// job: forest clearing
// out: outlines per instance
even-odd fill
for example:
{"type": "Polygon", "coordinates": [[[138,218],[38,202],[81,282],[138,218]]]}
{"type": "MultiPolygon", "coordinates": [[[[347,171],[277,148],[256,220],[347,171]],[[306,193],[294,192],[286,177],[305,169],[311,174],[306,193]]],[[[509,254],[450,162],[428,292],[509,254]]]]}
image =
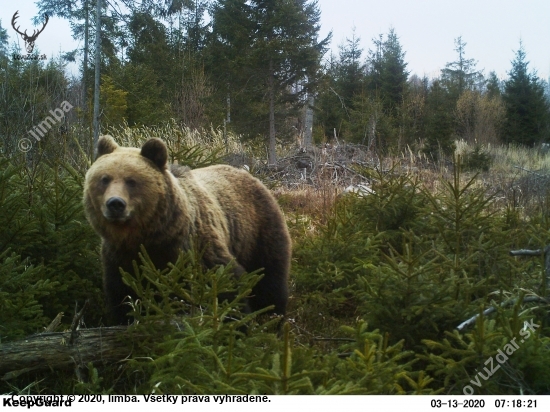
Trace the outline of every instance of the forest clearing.
{"type": "MultiPolygon", "coordinates": [[[[173,270],[160,276],[144,259],[139,273],[124,275],[142,299],[132,302],[134,325],[111,336],[108,328],[101,332],[105,314],[102,296],[98,238],[84,218],[82,204],[83,174],[88,164],[41,160],[31,170],[25,162],[15,165],[9,159],[2,159],[1,193],[2,242],[8,246],[1,259],[2,309],[2,360],[0,364],[4,393],[150,393],[153,389],[167,393],[461,393],[468,384],[478,393],[545,393],[544,359],[549,349],[545,334],[547,314],[544,257],[510,257],[510,250],[543,248],[546,244],[548,197],[545,170],[549,170],[547,155],[533,149],[496,146],[483,152],[496,163],[488,172],[466,171],[471,148],[459,143],[460,156],[434,164],[421,153],[376,160],[356,145],[315,148],[305,153],[297,147],[280,154],[280,164],[274,169],[255,161],[247,167],[274,192],[286,216],[294,246],[290,281],[291,291],[287,322],[281,338],[267,325],[275,320],[244,316],[249,325],[245,338],[232,322],[222,322],[230,308],[214,304],[213,283],[231,289],[249,287],[254,278],[246,277],[235,286],[224,268],[204,272],[192,253],[180,257],[173,270]],[[16,362],[6,365],[8,350],[23,350],[29,360],[30,348],[18,344],[18,339],[38,332],[53,343],[32,348],[42,360],[45,353],[61,344],[69,352],[81,353],[86,362],[54,363],[26,369],[16,362]],[[485,361],[501,353],[508,343],[525,333],[524,323],[537,325],[495,374],[475,387],[470,383],[485,361]],[[179,315],[168,297],[173,294],[170,284],[186,281],[195,284],[184,297],[186,314],[179,315]],[[106,341],[101,356],[87,355],[90,332],[106,341]],[[459,332],[458,325],[491,306],[496,312],[479,318],[459,332]],[[154,290],[138,286],[145,277],[165,296],[158,305],[154,290]],[[87,307],[70,334],[74,313],[87,301],[87,307]],[[343,191],[351,185],[371,187],[369,194],[343,191]],[[43,331],[61,311],[65,314],[53,330],[43,331]]],[[[220,131],[125,129],[111,131],[121,143],[146,141],[150,135],[165,135],[172,158],[192,167],[221,162],[224,158],[253,160],[255,156],[230,135],[227,146],[220,131]],[[223,154],[228,146],[239,150],[236,157],[223,154]]]]}
{"type": "MultiPolygon", "coordinates": [[[[197,0],[193,2],[146,1],[117,8],[118,2],[38,0],[37,20],[45,33],[49,16],[69,20],[79,48],[42,60],[36,33],[36,50],[22,58],[22,48],[8,42],[6,21],[0,22],[0,394],[218,395],[325,394],[476,394],[509,395],[550,393],[550,335],[548,310],[550,289],[550,88],[529,66],[525,45],[520,40],[506,79],[478,69],[461,36],[455,38],[455,58],[433,77],[410,73],[396,28],[374,39],[366,55],[354,30],[335,53],[329,53],[330,35],[319,39],[320,11],[316,1],[197,0]],[[86,217],[86,174],[97,160],[118,150],[118,146],[140,148],[149,163],[163,170],[168,162],[182,186],[184,170],[199,177],[201,168],[219,164],[217,178],[232,174],[269,189],[248,192],[244,185],[232,190],[251,202],[218,211],[220,227],[241,225],[263,208],[248,209],[261,192],[278,218],[268,220],[284,246],[276,254],[288,256],[291,234],[292,252],[285,322],[268,307],[245,308],[261,278],[261,270],[235,277],[241,263],[223,260],[208,268],[205,250],[194,237],[165,270],[155,267],[154,260],[165,251],[142,248],[138,260],[128,260],[120,274],[128,291],[122,325],[110,323],[102,278],[101,239],[86,217]],[[79,74],[69,74],[66,66],[78,62],[79,74]]],[[[11,23],[18,35],[25,35],[23,18],[13,10],[11,23]]],[[[215,200],[224,205],[220,189],[215,200]]],[[[96,178],[107,185],[111,177],[96,178]]],[[[166,217],[164,228],[175,222],[166,217]]]]}

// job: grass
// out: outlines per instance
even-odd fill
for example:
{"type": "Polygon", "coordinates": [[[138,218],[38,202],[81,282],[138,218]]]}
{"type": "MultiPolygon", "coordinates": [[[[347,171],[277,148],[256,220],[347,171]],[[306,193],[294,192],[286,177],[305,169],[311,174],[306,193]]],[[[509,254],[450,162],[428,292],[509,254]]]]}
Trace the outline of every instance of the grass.
{"type": "MultiPolygon", "coordinates": [[[[370,223],[376,210],[385,215],[395,205],[397,212],[406,209],[406,202],[385,203],[387,208],[377,209],[371,204],[364,214],[345,214],[342,208],[335,208],[346,186],[369,180],[376,191],[376,178],[409,176],[399,194],[406,193],[410,183],[417,181],[430,193],[439,193],[446,180],[452,180],[453,161],[445,159],[435,162],[421,152],[409,148],[399,156],[378,158],[353,145],[341,145],[341,151],[325,152],[321,150],[300,154],[316,163],[305,180],[296,169],[297,146],[280,146],[281,167],[272,175],[261,166],[266,157],[262,140],[241,143],[239,137],[231,134],[226,137],[221,130],[192,131],[172,123],[161,127],[139,128],[119,127],[108,130],[121,145],[138,147],[150,137],[162,137],[175,153],[179,146],[203,148],[208,151],[225,151],[253,160],[251,170],[268,184],[284,211],[295,248],[290,288],[292,292],[288,314],[295,341],[297,365],[306,369],[311,365],[301,366],[306,352],[313,348],[328,358],[336,353],[348,359],[349,351],[346,345],[355,339],[348,333],[360,317],[382,320],[382,315],[373,315],[372,309],[379,310],[373,297],[358,289],[355,279],[359,274],[373,283],[382,275],[388,279],[384,289],[399,286],[397,274],[407,256],[401,254],[391,261],[399,263],[393,266],[375,252],[381,250],[370,236],[377,230],[370,223]],[[338,163],[345,164],[346,169],[331,167],[338,163]],[[356,222],[358,217],[364,218],[365,222],[356,222]]],[[[482,148],[494,161],[488,172],[480,172],[476,181],[477,187],[483,187],[488,194],[497,194],[497,200],[489,207],[504,210],[510,207],[522,213],[517,225],[507,222],[502,229],[514,234],[506,239],[499,234],[491,236],[508,243],[499,249],[497,258],[487,252],[473,263],[495,271],[494,276],[511,277],[509,283],[523,287],[524,283],[515,283],[516,277],[531,285],[540,278],[539,262],[516,259],[508,267],[502,264],[500,257],[508,258],[506,248],[516,242],[518,247],[539,247],[547,243],[545,225],[527,231],[527,218],[532,210],[540,209],[548,203],[533,184],[537,182],[527,170],[550,170],[550,158],[534,149],[509,146],[488,145],[482,148]]],[[[457,154],[469,153],[474,146],[457,141],[457,154]]],[[[414,217],[420,225],[430,213],[427,207],[414,217]]],[[[384,238],[388,241],[398,238],[402,225],[384,238]]],[[[424,261],[427,270],[413,273],[423,276],[437,271],[424,261]]],[[[434,275],[425,284],[437,291],[434,275]]],[[[476,171],[462,174],[464,181],[470,180],[476,171]]],[[[428,308],[419,319],[423,320],[433,315],[428,308]]],[[[479,232],[480,238],[492,235],[484,229],[479,232]]],[[[33,391],[37,388],[13,389],[18,392],[33,391]]],[[[397,292],[395,302],[405,302],[397,292]]],[[[427,288],[420,295],[432,296],[427,288]]],[[[417,238],[418,247],[423,247],[422,238],[417,238]]],[[[386,256],[393,256],[393,252],[386,248],[386,256]]],[[[476,245],[484,248],[481,239],[476,245]]],[[[438,234],[428,231],[432,237],[438,234]]]]}

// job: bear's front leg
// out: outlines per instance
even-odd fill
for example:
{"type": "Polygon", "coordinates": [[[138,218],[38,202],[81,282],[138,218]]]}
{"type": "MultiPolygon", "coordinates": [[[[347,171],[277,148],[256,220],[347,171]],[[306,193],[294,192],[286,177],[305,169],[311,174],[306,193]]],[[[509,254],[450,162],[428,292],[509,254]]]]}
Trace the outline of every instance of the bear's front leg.
{"type": "MultiPolygon", "coordinates": [[[[227,249],[219,246],[218,248],[212,247],[207,248],[203,255],[203,263],[206,268],[210,269],[222,265],[226,267],[231,266],[233,275],[236,280],[239,280],[242,275],[246,272],[246,269],[237,261],[235,257],[231,255],[227,249]]],[[[238,293],[236,292],[230,292],[220,293],[218,296],[218,301],[222,302],[225,300],[231,302],[237,297],[238,293]]],[[[246,300],[242,302],[241,311],[244,313],[250,313],[250,308],[248,304],[248,300],[246,300]]]]}

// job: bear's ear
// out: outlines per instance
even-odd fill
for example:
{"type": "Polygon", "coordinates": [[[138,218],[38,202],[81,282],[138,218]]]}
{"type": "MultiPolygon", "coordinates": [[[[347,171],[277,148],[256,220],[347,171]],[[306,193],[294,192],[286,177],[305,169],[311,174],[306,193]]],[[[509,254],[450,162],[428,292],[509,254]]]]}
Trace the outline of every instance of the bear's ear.
{"type": "Polygon", "coordinates": [[[167,147],[163,141],[157,138],[152,138],[143,145],[141,149],[141,155],[152,161],[159,169],[164,170],[166,166],[168,155],[167,147]]]}
{"type": "Polygon", "coordinates": [[[118,145],[110,135],[102,135],[104,136],[100,136],[98,142],[96,159],[103,155],[111,153],[119,147],[118,145]]]}

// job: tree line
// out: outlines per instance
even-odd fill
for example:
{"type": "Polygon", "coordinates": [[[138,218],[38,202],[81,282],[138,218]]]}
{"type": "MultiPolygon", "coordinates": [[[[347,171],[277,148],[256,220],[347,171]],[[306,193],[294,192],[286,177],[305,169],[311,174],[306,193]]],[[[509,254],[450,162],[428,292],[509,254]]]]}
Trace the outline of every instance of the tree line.
{"type": "Polygon", "coordinates": [[[407,147],[422,150],[433,158],[452,153],[457,138],[479,145],[499,142],[532,145],[547,141],[549,137],[549,108],[546,84],[529,68],[526,52],[521,42],[512,61],[508,79],[502,80],[493,72],[486,75],[476,67],[476,60],[467,57],[465,41],[459,36],[455,41],[456,60],[448,63],[436,78],[421,77],[407,70],[406,54],[394,28],[374,39],[366,54],[355,31],[340,45],[337,53],[327,53],[331,37],[319,38],[321,10],[315,0],[207,0],[147,1],[120,0],[101,4],[101,45],[95,49],[93,41],[96,28],[94,0],[41,0],[37,2],[40,17],[45,13],[68,19],[75,37],[83,46],[46,63],[40,61],[22,62],[9,58],[15,47],[8,44],[6,29],[0,28],[0,74],[1,78],[0,105],[3,146],[8,149],[15,147],[15,141],[63,99],[80,108],[70,120],[88,130],[92,120],[94,54],[99,52],[101,65],[100,116],[102,127],[126,124],[130,126],[157,125],[174,120],[190,128],[224,127],[246,139],[259,139],[267,146],[269,164],[276,163],[275,142],[285,142],[303,136],[307,129],[305,111],[314,112],[313,137],[317,143],[338,139],[364,145],[381,153],[398,153],[407,147]],[[72,79],[64,70],[67,61],[79,61],[80,75],[72,79]]]}

